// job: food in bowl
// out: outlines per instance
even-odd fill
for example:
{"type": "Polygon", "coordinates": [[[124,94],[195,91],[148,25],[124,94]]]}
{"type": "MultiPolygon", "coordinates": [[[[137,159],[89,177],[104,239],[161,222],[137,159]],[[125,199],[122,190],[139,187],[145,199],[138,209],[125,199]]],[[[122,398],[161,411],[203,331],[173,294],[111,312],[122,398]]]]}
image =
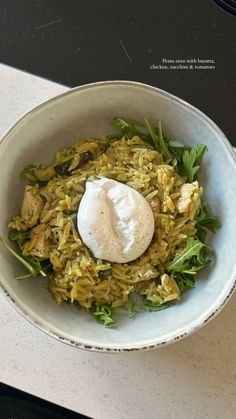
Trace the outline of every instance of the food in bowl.
{"type": "Polygon", "coordinates": [[[146,129],[120,118],[115,118],[112,124],[120,129],[120,133],[109,135],[106,139],[88,138],[77,141],[74,145],[59,150],[51,164],[37,166],[29,165],[23,169],[22,176],[27,182],[20,213],[10,221],[9,239],[16,241],[19,247],[20,255],[3,240],[8,249],[25,265],[30,273],[16,277],[18,280],[34,276],[41,275],[48,278],[48,288],[58,304],[65,302],[72,303],[78,308],[85,308],[103,324],[108,325],[113,324],[115,312],[126,309],[129,314],[139,311],[157,311],[170,307],[178,301],[185,290],[194,287],[196,273],[213,259],[214,252],[206,243],[207,230],[214,232],[220,225],[217,219],[212,215],[206,202],[202,199],[203,189],[199,184],[198,176],[203,156],[207,149],[202,143],[195,150],[180,141],[167,138],[162,131],[161,121],[155,128],[145,119],[146,129]]]}

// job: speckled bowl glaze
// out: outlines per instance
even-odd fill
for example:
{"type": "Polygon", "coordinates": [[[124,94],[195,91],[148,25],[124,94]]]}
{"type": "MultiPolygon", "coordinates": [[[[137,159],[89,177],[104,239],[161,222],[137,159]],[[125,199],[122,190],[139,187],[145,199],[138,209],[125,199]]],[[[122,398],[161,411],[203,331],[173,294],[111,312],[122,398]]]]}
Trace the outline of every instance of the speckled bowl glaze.
{"type": "Polygon", "coordinates": [[[95,321],[92,317],[65,304],[60,306],[56,305],[48,291],[43,287],[44,281],[39,279],[16,281],[13,277],[21,272],[21,266],[4,249],[0,248],[0,284],[8,299],[21,314],[39,328],[57,339],[73,346],[83,349],[105,352],[131,351],[153,349],[176,341],[192,333],[208,322],[224,305],[232,293],[235,286],[236,276],[236,224],[235,220],[236,206],[236,161],[229,143],[218,127],[204,114],[184,101],[162,90],[135,82],[111,81],[87,85],[75,88],[44,103],[30,111],[17,121],[2,138],[0,148],[0,184],[1,194],[0,217],[0,236],[7,237],[8,232],[7,223],[11,217],[15,215],[21,201],[24,186],[19,176],[20,170],[27,164],[32,163],[37,164],[50,161],[54,153],[59,147],[69,145],[78,137],[94,136],[99,137],[111,132],[111,120],[116,116],[123,116],[130,119],[141,120],[146,117],[153,121],[162,119],[164,130],[171,136],[182,140],[191,146],[203,143],[207,145],[209,151],[204,159],[201,182],[213,210],[219,217],[224,225],[211,240],[211,244],[216,251],[217,257],[214,265],[203,270],[198,277],[196,288],[185,294],[181,302],[172,308],[156,313],[141,313],[131,320],[122,314],[114,327],[106,328],[95,321]]]}

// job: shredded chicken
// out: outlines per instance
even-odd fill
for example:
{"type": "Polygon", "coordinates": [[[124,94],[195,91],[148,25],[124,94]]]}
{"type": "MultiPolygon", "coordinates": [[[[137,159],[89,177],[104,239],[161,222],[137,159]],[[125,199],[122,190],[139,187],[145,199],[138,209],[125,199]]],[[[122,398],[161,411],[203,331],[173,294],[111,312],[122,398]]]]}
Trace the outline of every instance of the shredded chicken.
{"type": "Polygon", "coordinates": [[[44,204],[43,200],[39,195],[38,187],[34,186],[29,186],[29,185],[25,187],[25,192],[21,208],[21,216],[25,224],[28,228],[31,228],[36,225],[40,217],[44,204]]]}
{"type": "Polygon", "coordinates": [[[179,300],[180,298],[180,292],[178,287],[174,279],[172,278],[167,274],[163,274],[161,277],[161,282],[163,291],[166,291],[167,295],[165,299],[165,301],[175,299],[179,300]],[[171,297],[170,299],[170,295],[171,293],[171,297]]]}
{"type": "Polygon", "coordinates": [[[180,300],[180,291],[177,284],[173,278],[167,274],[163,274],[160,278],[161,282],[157,287],[156,282],[152,282],[145,293],[147,296],[148,300],[149,300],[155,303],[162,303],[174,300],[180,300]]]}
{"type": "Polygon", "coordinates": [[[43,259],[45,258],[49,258],[50,253],[49,244],[49,240],[48,238],[45,230],[43,231],[39,231],[38,226],[37,227],[32,229],[31,232],[31,240],[25,244],[27,245],[24,246],[23,253],[26,255],[30,255],[38,257],[43,259]]]}
{"type": "Polygon", "coordinates": [[[15,216],[17,217],[14,217],[8,225],[8,227],[14,229],[18,231],[26,231],[27,229],[27,227],[24,221],[20,216],[15,216]]]}
{"type": "Polygon", "coordinates": [[[183,184],[180,188],[180,196],[178,201],[177,202],[176,206],[179,213],[188,213],[190,214],[190,218],[193,219],[196,212],[200,204],[200,197],[202,193],[202,188],[199,188],[199,185],[197,181],[194,181],[196,182],[183,184]]]}
{"type": "Polygon", "coordinates": [[[144,273],[143,278],[144,276],[144,280],[149,280],[157,277],[159,273],[155,268],[151,268],[153,269],[149,269],[144,273]]]}

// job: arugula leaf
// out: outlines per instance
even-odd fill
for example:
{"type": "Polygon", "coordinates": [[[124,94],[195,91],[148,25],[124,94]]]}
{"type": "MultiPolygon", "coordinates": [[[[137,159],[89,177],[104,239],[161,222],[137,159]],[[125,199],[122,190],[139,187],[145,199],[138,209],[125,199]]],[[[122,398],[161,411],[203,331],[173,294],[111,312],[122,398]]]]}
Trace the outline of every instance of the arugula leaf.
{"type": "Polygon", "coordinates": [[[200,164],[202,160],[204,154],[207,150],[206,146],[202,144],[200,144],[196,149],[184,150],[182,156],[182,160],[179,166],[180,172],[181,175],[186,177],[188,182],[192,183],[195,180],[200,168],[200,164]]]}
{"type": "Polygon", "coordinates": [[[183,154],[182,160],[183,168],[183,175],[187,177],[187,181],[191,183],[192,183],[194,178],[195,178],[196,173],[198,172],[200,167],[199,165],[195,165],[196,159],[196,151],[197,150],[193,149],[189,151],[185,150],[183,154]]]}
{"type": "MultiPolygon", "coordinates": [[[[37,275],[47,276],[47,275],[51,274],[52,270],[52,266],[49,259],[40,259],[34,256],[22,256],[24,260],[28,262],[34,269],[37,275]]],[[[16,241],[20,249],[21,249],[24,244],[30,239],[30,230],[23,231],[11,230],[9,233],[8,238],[13,241],[16,241]]],[[[22,279],[26,276],[21,277],[19,278],[22,279]]]]}
{"type": "MultiPolygon", "coordinates": [[[[153,127],[147,119],[144,120],[149,133],[147,134],[136,127],[142,127],[142,125],[135,122],[128,121],[121,117],[113,118],[112,124],[122,130],[123,135],[129,136],[130,135],[136,135],[153,146],[157,151],[161,153],[166,160],[176,167],[176,171],[182,176],[186,177],[188,182],[192,183],[197,177],[202,159],[204,154],[207,150],[206,146],[202,144],[198,145],[196,149],[192,149],[182,142],[177,140],[167,139],[162,131],[161,120],[158,124],[158,128],[153,127]]],[[[112,138],[115,136],[109,136],[112,138]]]]}
{"type": "Polygon", "coordinates": [[[158,136],[155,132],[151,125],[147,119],[144,119],[145,122],[149,132],[154,146],[156,150],[160,152],[160,149],[158,136]]]}
{"type": "Polygon", "coordinates": [[[207,236],[207,232],[208,230],[214,233],[215,233],[217,229],[221,228],[221,224],[217,217],[213,215],[209,206],[206,202],[203,202],[201,206],[199,208],[195,216],[197,232],[197,237],[203,242],[205,242],[207,236]]]}
{"type": "Polygon", "coordinates": [[[153,129],[150,123],[147,119],[144,119],[145,122],[148,129],[154,145],[155,149],[163,155],[166,160],[172,160],[173,158],[173,156],[169,150],[168,147],[167,143],[164,141],[161,124],[161,121],[159,121],[158,126],[158,134],[156,133],[154,127],[153,129]]]}
{"type": "Polygon", "coordinates": [[[132,317],[135,313],[148,311],[160,311],[172,306],[174,306],[176,303],[173,301],[168,302],[164,303],[155,303],[151,301],[150,301],[145,297],[144,296],[136,301],[132,299],[131,295],[129,295],[128,299],[125,305],[121,307],[117,307],[128,312],[129,317],[132,317]]]}
{"type": "Polygon", "coordinates": [[[172,164],[176,167],[176,171],[180,174],[182,163],[182,159],[184,150],[189,150],[189,148],[183,143],[179,141],[175,140],[168,140],[168,139],[164,137],[168,145],[168,147],[172,155],[172,164]]]}
{"type": "Polygon", "coordinates": [[[119,117],[115,117],[112,122],[113,126],[120,128],[123,131],[127,133],[130,133],[134,135],[139,135],[140,133],[143,134],[139,129],[138,131],[137,125],[142,126],[137,123],[125,120],[124,118],[119,117]]]}
{"type": "Polygon", "coordinates": [[[144,299],[143,303],[143,307],[145,311],[151,312],[155,311],[160,311],[173,306],[177,303],[173,301],[166,302],[161,304],[162,303],[156,303],[149,301],[146,299],[144,299]]]}
{"type": "Polygon", "coordinates": [[[40,259],[34,256],[24,256],[25,260],[29,262],[34,268],[37,273],[37,275],[47,276],[47,275],[51,274],[53,269],[49,259],[40,259]]]}
{"type": "Polygon", "coordinates": [[[196,157],[195,164],[200,166],[201,163],[204,155],[206,151],[207,152],[208,151],[207,146],[203,144],[199,144],[196,149],[196,157]]]}
{"type": "Polygon", "coordinates": [[[172,275],[177,284],[181,294],[185,291],[190,288],[194,288],[195,286],[195,280],[193,275],[184,273],[182,272],[174,272],[172,275]]]}
{"type": "Polygon", "coordinates": [[[158,126],[158,130],[159,142],[161,150],[161,152],[166,159],[167,160],[172,160],[173,158],[173,157],[169,149],[168,150],[168,146],[167,142],[165,142],[163,135],[161,122],[159,119],[158,126]]]}
{"type": "Polygon", "coordinates": [[[125,309],[128,313],[129,318],[132,318],[139,310],[140,312],[140,308],[137,303],[137,302],[134,301],[130,295],[129,294],[128,299],[124,307],[124,311],[125,309]]]}
{"type": "MultiPolygon", "coordinates": [[[[123,135],[127,135],[131,134],[133,136],[138,136],[143,140],[147,142],[152,145],[153,145],[152,140],[149,135],[148,136],[145,132],[139,131],[141,130],[136,127],[138,126],[142,127],[144,125],[141,125],[135,122],[128,121],[123,118],[119,117],[117,117],[113,119],[112,124],[113,126],[121,129],[123,135]]],[[[110,136],[111,140],[113,136],[110,136]]]]}
{"type": "Polygon", "coordinates": [[[106,305],[102,305],[98,306],[94,304],[87,310],[95,317],[98,322],[104,324],[102,325],[108,326],[115,322],[114,321],[112,318],[112,309],[110,306],[106,305]]]}
{"type": "Polygon", "coordinates": [[[136,313],[144,310],[140,309],[141,305],[136,301],[133,299],[131,293],[130,295],[129,293],[128,298],[125,304],[121,306],[113,308],[113,310],[112,310],[114,314],[120,313],[122,311],[126,311],[128,314],[129,318],[132,318],[135,314],[136,313]]]}
{"type": "MultiPolygon", "coordinates": [[[[31,256],[23,256],[14,250],[9,245],[4,239],[0,238],[0,243],[2,243],[7,250],[20,262],[24,265],[29,272],[29,273],[30,274],[17,276],[16,279],[22,279],[27,278],[31,276],[36,276],[40,275],[46,277],[47,275],[47,271],[46,267],[49,267],[49,260],[40,261],[38,258],[31,256]]],[[[50,266],[51,268],[51,263],[50,266]]]]}
{"type": "Polygon", "coordinates": [[[34,267],[22,256],[17,252],[12,249],[4,239],[0,238],[0,241],[10,253],[26,267],[32,276],[37,276],[37,273],[34,267]]]}
{"type": "Polygon", "coordinates": [[[192,149],[182,142],[177,140],[168,139],[164,136],[160,120],[158,124],[158,128],[153,127],[147,119],[144,119],[149,135],[137,128],[137,126],[142,127],[142,125],[140,124],[128,121],[121,117],[113,118],[113,126],[120,128],[124,135],[137,135],[142,139],[152,145],[156,150],[162,154],[165,159],[175,166],[177,171],[181,176],[185,176],[188,182],[192,183],[197,177],[202,159],[204,154],[207,150],[206,146],[202,144],[198,145],[196,149],[192,149]]]}
{"type": "Polygon", "coordinates": [[[168,140],[168,146],[174,148],[185,148],[187,147],[184,143],[179,141],[180,140],[174,140],[170,139],[172,140],[168,140]]]}
{"type": "Polygon", "coordinates": [[[213,215],[208,204],[209,203],[203,202],[201,206],[199,208],[196,214],[195,219],[197,223],[197,226],[200,226],[211,231],[215,233],[217,229],[221,228],[221,224],[217,217],[213,215]]]}
{"type": "Polygon", "coordinates": [[[181,251],[177,253],[172,261],[168,263],[166,267],[169,272],[180,272],[195,275],[197,271],[205,266],[213,258],[214,252],[207,246],[198,239],[190,236],[187,240],[186,247],[181,251]]]}
{"type": "Polygon", "coordinates": [[[23,231],[11,230],[8,235],[8,238],[13,241],[16,241],[19,247],[21,248],[30,238],[30,230],[23,231]]]}
{"type": "Polygon", "coordinates": [[[207,230],[199,225],[197,223],[196,225],[197,231],[196,235],[199,240],[204,243],[206,242],[207,236],[207,230]]]}
{"type": "MultiPolygon", "coordinates": [[[[135,313],[142,312],[158,311],[163,310],[176,304],[176,303],[172,301],[161,304],[152,302],[147,300],[144,296],[141,301],[134,301],[130,295],[125,305],[118,307],[114,308],[110,306],[106,305],[102,305],[98,306],[94,303],[88,310],[96,319],[98,322],[106,326],[111,326],[114,322],[112,316],[119,313],[124,310],[128,312],[130,319],[135,313]]],[[[76,300],[73,303],[80,311],[81,307],[80,305],[76,300]]]]}

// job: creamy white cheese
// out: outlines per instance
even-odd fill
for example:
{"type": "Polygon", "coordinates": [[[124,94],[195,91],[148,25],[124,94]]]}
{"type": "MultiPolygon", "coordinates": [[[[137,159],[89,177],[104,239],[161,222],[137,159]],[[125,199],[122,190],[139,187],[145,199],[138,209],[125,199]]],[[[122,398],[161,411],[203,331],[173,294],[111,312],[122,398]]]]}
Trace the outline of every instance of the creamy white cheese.
{"type": "Polygon", "coordinates": [[[85,192],[80,203],[77,218],[77,223],[79,232],[82,239],[87,246],[93,253],[95,257],[112,262],[121,263],[125,263],[133,260],[142,255],[149,245],[154,233],[154,220],[152,211],[150,205],[141,194],[130,187],[119,182],[104,177],[98,180],[87,182],[85,192]]]}

